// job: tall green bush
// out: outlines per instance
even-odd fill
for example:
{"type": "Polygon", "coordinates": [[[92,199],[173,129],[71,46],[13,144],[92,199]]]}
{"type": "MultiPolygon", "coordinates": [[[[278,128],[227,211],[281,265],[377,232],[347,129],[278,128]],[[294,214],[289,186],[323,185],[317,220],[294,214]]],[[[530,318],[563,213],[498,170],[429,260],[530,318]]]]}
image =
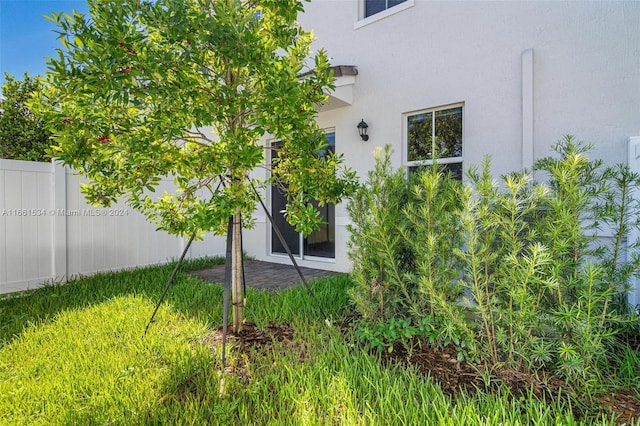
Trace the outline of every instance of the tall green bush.
{"type": "Polygon", "coordinates": [[[640,174],[632,172],[627,165],[618,164],[605,170],[603,177],[609,184],[609,190],[601,198],[596,208],[599,227],[612,231],[611,236],[612,241],[608,244],[601,244],[598,251],[598,257],[602,262],[609,284],[615,287],[617,295],[614,308],[621,312],[628,312],[635,307],[626,306],[626,293],[632,290],[630,281],[640,268],[640,256],[637,250],[640,246],[640,240],[630,241],[632,231],[640,228],[640,199],[636,198],[637,194],[637,188],[640,188],[640,174]]]}
{"type": "Polygon", "coordinates": [[[365,319],[375,321],[384,320],[396,315],[404,315],[406,302],[413,297],[406,287],[403,276],[408,263],[408,242],[402,238],[402,210],[408,200],[407,185],[404,173],[400,170],[393,170],[390,159],[391,149],[388,145],[384,151],[379,150],[374,153],[376,157],[376,166],[368,175],[367,182],[358,189],[348,206],[352,224],[348,228],[350,234],[349,253],[354,265],[352,275],[355,285],[349,293],[358,310],[365,319]]]}
{"type": "Polygon", "coordinates": [[[639,247],[637,242],[628,241],[632,230],[639,225],[640,205],[631,195],[634,189],[640,186],[640,177],[621,164],[603,168],[602,161],[589,159],[588,154],[591,146],[574,140],[572,136],[567,136],[553,147],[558,156],[545,158],[537,162],[535,169],[546,173],[549,178],[550,195],[540,209],[543,213],[535,220],[542,242],[550,247],[553,263],[549,272],[558,282],[557,290],[546,308],[554,322],[557,335],[556,367],[569,378],[596,382],[601,380],[601,367],[607,364],[607,356],[615,344],[614,333],[629,319],[625,293],[630,290],[630,279],[638,272],[640,264],[636,252],[629,261],[623,254],[626,245],[629,250],[639,247]]]}
{"type": "Polygon", "coordinates": [[[594,384],[600,381],[619,328],[628,318],[624,298],[631,279],[639,270],[640,263],[637,255],[627,256],[626,247],[637,247],[638,243],[628,241],[631,231],[639,226],[640,202],[633,199],[633,190],[640,186],[640,177],[621,165],[605,168],[600,161],[588,158],[589,147],[568,135],[553,147],[554,155],[538,160],[532,173],[511,173],[496,180],[491,174],[488,157],[481,168],[473,167],[468,170],[464,187],[436,166],[420,171],[407,182],[404,171],[391,168],[389,147],[378,155],[376,168],[349,207],[353,223],[350,253],[354,262],[356,286],[350,294],[366,320],[392,323],[406,317],[417,331],[426,318],[443,332],[429,331],[431,342],[434,335],[456,337],[442,340],[471,348],[485,362],[529,370],[542,368],[555,370],[569,379],[594,384]]]}
{"type": "Polygon", "coordinates": [[[460,300],[464,290],[461,279],[459,260],[455,253],[463,244],[460,221],[456,213],[461,205],[461,183],[451,178],[450,173],[436,164],[413,173],[408,179],[405,171],[391,167],[391,147],[375,152],[376,165],[347,208],[351,218],[349,252],[354,264],[352,275],[355,285],[350,291],[350,296],[360,314],[369,322],[381,322],[391,327],[396,318],[409,318],[418,328],[426,317],[441,330],[430,336],[435,343],[464,342],[469,355],[473,356],[473,331],[465,321],[466,309],[455,302],[460,300]]]}
{"type": "Polygon", "coordinates": [[[540,310],[544,293],[554,287],[555,281],[545,274],[544,268],[550,263],[550,255],[545,247],[536,240],[531,224],[531,218],[540,202],[548,194],[545,186],[532,184],[530,175],[519,173],[510,174],[502,178],[502,191],[497,181],[492,178],[489,172],[489,160],[485,159],[481,174],[473,167],[467,174],[469,182],[465,189],[465,207],[460,213],[464,229],[465,249],[456,251],[463,263],[465,282],[477,307],[476,311],[481,320],[479,338],[485,357],[493,363],[506,362],[511,365],[520,363],[524,344],[535,342],[534,331],[541,327],[540,310]]]}
{"type": "Polygon", "coordinates": [[[435,164],[424,169],[411,176],[408,201],[402,212],[402,237],[409,243],[414,259],[412,263],[413,267],[405,276],[408,281],[417,283],[417,290],[422,295],[417,305],[413,305],[413,314],[419,316],[438,314],[438,310],[458,300],[463,291],[460,281],[460,265],[453,251],[462,245],[459,219],[455,213],[460,207],[460,183],[449,177],[447,171],[435,164]]]}
{"type": "Polygon", "coordinates": [[[348,208],[351,217],[349,251],[354,264],[353,276],[357,286],[351,291],[351,297],[365,318],[373,320],[385,320],[395,316],[408,316],[417,318],[436,314],[441,309],[450,309],[449,305],[460,297],[463,291],[460,281],[458,260],[453,251],[462,244],[459,221],[454,212],[460,204],[460,183],[452,179],[445,170],[436,165],[421,170],[408,178],[405,171],[391,167],[391,147],[376,151],[376,166],[368,175],[368,179],[353,198],[348,208]]]}
{"type": "Polygon", "coordinates": [[[552,147],[558,157],[550,156],[537,161],[534,166],[534,170],[544,172],[548,178],[549,194],[541,202],[537,209],[539,214],[534,222],[539,239],[549,249],[554,262],[552,273],[559,282],[556,293],[550,296],[556,300],[548,300],[552,304],[573,304],[578,298],[579,272],[586,258],[594,255],[593,245],[598,235],[596,207],[598,201],[607,191],[607,185],[603,175],[602,160],[592,161],[587,154],[591,146],[575,141],[572,136],[567,136],[552,147]]]}
{"type": "Polygon", "coordinates": [[[435,344],[443,344],[453,342],[457,345],[464,345],[465,356],[475,356],[475,333],[466,320],[467,310],[462,301],[464,291],[461,262],[457,253],[464,244],[461,219],[458,214],[462,205],[462,187],[460,182],[452,178],[449,172],[437,163],[416,172],[411,176],[409,198],[402,215],[402,236],[409,245],[413,257],[412,268],[404,274],[407,282],[416,284],[416,294],[411,303],[411,317],[415,323],[421,323],[423,319],[430,318],[440,331],[436,335],[435,344]]]}

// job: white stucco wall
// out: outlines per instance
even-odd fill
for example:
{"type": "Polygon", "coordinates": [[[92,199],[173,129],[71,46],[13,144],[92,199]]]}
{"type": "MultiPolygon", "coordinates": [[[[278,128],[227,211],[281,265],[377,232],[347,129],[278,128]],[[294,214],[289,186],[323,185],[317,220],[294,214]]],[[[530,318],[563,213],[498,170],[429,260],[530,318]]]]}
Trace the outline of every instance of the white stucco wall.
{"type": "Polygon", "coordinates": [[[640,2],[527,2],[443,1],[415,0],[415,6],[355,30],[353,25],[358,22],[358,0],[314,0],[306,6],[306,14],[299,20],[305,28],[313,28],[317,38],[316,46],[325,48],[333,59],[331,63],[357,65],[359,73],[354,89],[354,105],[339,112],[351,118],[351,129],[336,138],[353,165],[363,172],[371,167],[373,160],[365,161],[373,147],[391,143],[397,146],[398,165],[401,161],[402,113],[464,101],[464,158],[466,165],[479,162],[484,154],[491,155],[496,173],[508,172],[521,166],[522,84],[521,53],[527,49],[534,49],[534,156],[548,156],[548,148],[564,134],[569,133],[594,144],[597,150],[594,154],[610,162],[625,162],[627,138],[640,130],[640,2]],[[358,143],[355,125],[362,116],[368,122],[371,138],[368,143],[358,143]],[[355,143],[347,143],[347,134],[355,143]]]}
{"type": "MultiPolygon", "coordinates": [[[[371,154],[376,147],[391,143],[395,150],[394,161],[399,166],[403,161],[403,113],[464,102],[463,167],[480,163],[485,155],[491,155],[493,173],[500,175],[523,167],[523,125],[533,122],[532,149],[534,158],[550,155],[549,147],[567,133],[594,145],[593,154],[609,163],[626,162],[628,137],[640,134],[640,2],[447,1],[411,0],[397,13],[362,26],[359,20],[361,0],[314,0],[305,5],[306,12],[299,18],[303,28],[315,30],[315,48],[324,48],[332,59],[332,65],[357,65],[358,72],[353,89],[353,105],[320,113],[319,124],[336,130],[336,151],[345,153],[346,163],[364,177],[374,162],[371,154]],[[533,50],[531,69],[524,71],[525,81],[530,78],[533,88],[523,117],[523,51],[533,50]],[[362,117],[369,125],[369,142],[360,141],[356,126],[362,117]]],[[[308,265],[346,271],[351,267],[346,255],[348,217],[343,206],[336,208],[336,261],[330,264],[308,265]]],[[[251,255],[269,260],[267,226],[259,221],[257,228],[246,235],[259,247],[251,255]]]]}

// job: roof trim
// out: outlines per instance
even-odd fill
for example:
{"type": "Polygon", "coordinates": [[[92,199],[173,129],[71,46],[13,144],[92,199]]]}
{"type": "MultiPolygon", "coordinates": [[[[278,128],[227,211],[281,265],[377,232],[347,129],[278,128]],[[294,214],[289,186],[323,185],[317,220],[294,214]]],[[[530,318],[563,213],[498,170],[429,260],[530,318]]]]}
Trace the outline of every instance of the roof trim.
{"type": "MultiPolygon", "coordinates": [[[[357,66],[351,65],[339,65],[335,66],[330,66],[327,70],[327,72],[333,71],[336,78],[346,76],[354,76],[358,75],[358,71],[357,66]]],[[[316,71],[311,70],[306,72],[299,75],[300,78],[303,78],[307,76],[311,75],[316,71]]]]}

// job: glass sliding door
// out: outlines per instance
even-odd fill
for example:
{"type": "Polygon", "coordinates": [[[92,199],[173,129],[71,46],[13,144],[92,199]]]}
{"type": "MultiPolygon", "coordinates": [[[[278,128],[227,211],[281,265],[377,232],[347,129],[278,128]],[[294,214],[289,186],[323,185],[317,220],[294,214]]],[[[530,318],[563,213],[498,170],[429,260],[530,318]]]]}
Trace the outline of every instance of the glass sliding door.
{"type": "MultiPolygon", "coordinates": [[[[275,225],[279,230],[291,251],[295,255],[300,255],[300,234],[286,220],[283,213],[286,208],[286,198],[277,187],[273,186],[271,193],[271,211],[275,225]]],[[[279,253],[286,254],[285,246],[279,239],[273,226],[271,227],[271,249],[273,253],[279,253]]]]}
{"type": "MultiPolygon", "coordinates": [[[[319,207],[317,203],[313,202],[322,217],[322,222],[319,229],[313,232],[305,238],[287,223],[283,213],[286,208],[286,199],[279,189],[273,185],[271,192],[271,210],[274,221],[284,238],[292,253],[299,257],[335,258],[335,205],[329,204],[319,207]]],[[[271,233],[271,251],[275,254],[286,254],[285,248],[272,226],[271,233]]],[[[333,152],[335,148],[335,132],[325,132],[329,150],[333,152]]],[[[277,142],[271,146],[277,151],[278,146],[277,142]]],[[[272,154],[272,161],[276,156],[272,154]]]]}
{"type": "Polygon", "coordinates": [[[309,256],[335,259],[335,205],[331,204],[326,204],[322,207],[318,207],[316,202],[314,203],[322,218],[322,222],[319,229],[312,232],[308,237],[303,239],[304,255],[309,256]]]}

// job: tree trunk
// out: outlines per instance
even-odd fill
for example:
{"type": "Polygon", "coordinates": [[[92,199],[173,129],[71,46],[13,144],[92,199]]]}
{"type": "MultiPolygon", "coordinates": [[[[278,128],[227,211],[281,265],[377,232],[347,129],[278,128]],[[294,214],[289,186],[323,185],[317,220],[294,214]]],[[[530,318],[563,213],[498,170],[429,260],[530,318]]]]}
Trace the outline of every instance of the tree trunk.
{"type": "Polygon", "coordinates": [[[242,258],[241,235],[242,229],[241,216],[238,211],[233,217],[232,250],[232,304],[233,308],[232,313],[232,332],[235,333],[241,332],[243,320],[243,306],[242,283],[243,278],[242,269],[242,258]]]}

